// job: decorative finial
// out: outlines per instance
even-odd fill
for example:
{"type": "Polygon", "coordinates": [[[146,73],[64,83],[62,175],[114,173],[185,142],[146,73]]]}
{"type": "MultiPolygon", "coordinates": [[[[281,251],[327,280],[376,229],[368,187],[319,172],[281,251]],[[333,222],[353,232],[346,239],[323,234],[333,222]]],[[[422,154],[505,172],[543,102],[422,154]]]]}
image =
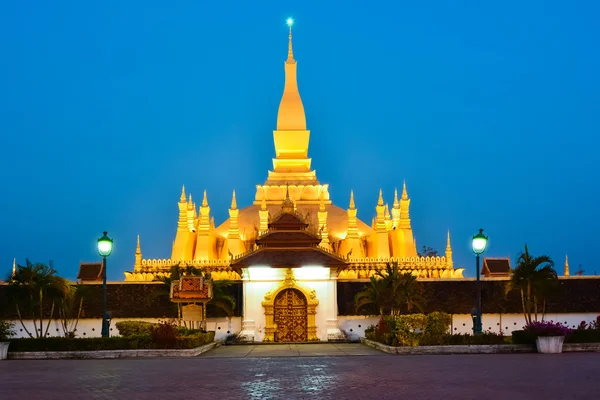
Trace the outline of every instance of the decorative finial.
{"type": "Polygon", "coordinates": [[[394,199],[393,208],[399,208],[398,193],[397,189],[395,189],[394,192],[394,199]]]}
{"type": "Polygon", "coordinates": [[[390,219],[390,215],[389,206],[386,202],[385,207],[385,211],[384,216],[386,220],[389,220],[390,219]]]}
{"type": "Polygon", "coordinates": [[[568,255],[566,255],[564,269],[564,276],[570,276],[568,260],[568,255]]]}
{"type": "Polygon", "coordinates": [[[402,195],[402,200],[408,200],[408,196],[406,186],[406,182],[404,179],[402,195]]]}
{"type": "Polygon", "coordinates": [[[186,202],[186,198],[185,189],[184,185],[182,185],[182,191],[180,199],[180,202],[186,202]]]}
{"type": "Polygon", "coordinates": [[[14,258],[13,261],[12,273],[11,277],[14,278],[16,275],[16,270],[17,266],[16,262],[16,258],[14,258]]]}
{"type": "Polygon", "coordinates": [[[378,204],[376,205],[381,206],[383,206],[384,205],[382,193],[382,189],[380,189],[379,194],[378,204]]]}
{"type": "Polygon", "coordinates": [[[349,207],[352,211],[353,210],[355,209],[355,205],[354,198],[353,190],[351,190],[350,198],[350,202],[349,207]]]}
{"type": "Polygon", "coordinates": [[[450,230],[448,230],[447,237],[447,248],[450,248],[451,246],[450,234],[450,230]]]}
{"type": "Polygon", "coordinates": [[[288,61],[293,62],[294,60],[293,56],[292,43],[292,26],[294,22],[293,18],[288,18],[286,21],[287,26],[288,24],[289,30],[289,35],[288,54],[288,61]]]}
{"type": "Polygon", "coordinates": [[[234,189],[233,192],[231,205],[231,209],[233,210],[236,210],[237,208],[236,193],[234,189]]]}
{"type": "Polygon", "coordinates": [[[207,197],[207,193],[205,189],[204,191],[202,205],[202,207],[207,207],[208,205],[207,197]]]}
{"type": "Polygon", "coordinates": [[[137,237],[137,241],[136,254],[141,254],[140,236],[138,233],[137,237]]]}

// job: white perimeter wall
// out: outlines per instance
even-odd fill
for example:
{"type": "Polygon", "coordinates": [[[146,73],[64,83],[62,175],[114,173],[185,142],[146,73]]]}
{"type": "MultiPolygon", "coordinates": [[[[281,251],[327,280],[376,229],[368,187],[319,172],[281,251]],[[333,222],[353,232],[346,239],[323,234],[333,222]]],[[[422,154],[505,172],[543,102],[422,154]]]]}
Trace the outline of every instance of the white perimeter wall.
{"type": "MultiPolygon", "coordinates": [[[[224,339],[230,333],[238,333],[241,329],[241,317],[234,317],[229,320],[226,318],[207,318],[207,331],[215,331],[215,339],[224,339]]],[[[95,319],[80,319],[77,328],[76,336],[80,338],[93,337],[101,337],[101,332],[102,318],[95,319]]],[[[143,321],[156,323],[170,319],[127,318],[125,319],[120,318],[116,318],[111,321],[111,336],[120,336],[115,323],[122,321],[143,321]]],[[[60,321],[53,320],[48,331],[48,336],[63,336],[60,321]]],[[[17,319],[13,330],[17,333],[12,337],[19,338],[25,338],[29,337],[17,319]]],[[[28,330],[33,334],[34,328],[32,320],[25,320],[24,323],[28,330]]],[[[44,331],[48,321],[44,321],[44,331]]]]}
{"type": "MultiPolygon", "coordinates": [[[[514,330],[522,330],[525,323],[523,314],[484,314],[482,318],[483,330],[498,334],[502,333],[507,336],[511,335],[514,330]]],[[[351,340],[357,340],[361,337],[364,337],[364,330],[370,326],[378,323],[380,317],[374,316],[338,316],[339,329],[346,334],[351,340]]],[[[570,313],[566,314],[547,314],[544,320],[552,320],[556,322],[560,322],[572,328],[576,328],[582,321],[591,322],[596,319],[599,313],[570,313]]],[[[457,334],[471,334],[473,325],[471,315],[469,314],[456,314],[452,316],[451,332],[457,334]]]]}

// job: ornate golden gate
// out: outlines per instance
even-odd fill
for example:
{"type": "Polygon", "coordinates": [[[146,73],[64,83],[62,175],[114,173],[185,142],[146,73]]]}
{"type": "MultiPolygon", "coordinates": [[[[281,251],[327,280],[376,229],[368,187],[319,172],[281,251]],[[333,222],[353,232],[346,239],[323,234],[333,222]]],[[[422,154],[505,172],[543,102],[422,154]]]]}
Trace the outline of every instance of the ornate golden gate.
{"type": "Polygon", "coordinates": [[[296,289],[290,288],[281,291],[276,297],[274,303],[274,322],[277,326],[275,334],[274,341],[279,342],[296,342],[307,341],[307,300],[303,293],[296,289]]]}

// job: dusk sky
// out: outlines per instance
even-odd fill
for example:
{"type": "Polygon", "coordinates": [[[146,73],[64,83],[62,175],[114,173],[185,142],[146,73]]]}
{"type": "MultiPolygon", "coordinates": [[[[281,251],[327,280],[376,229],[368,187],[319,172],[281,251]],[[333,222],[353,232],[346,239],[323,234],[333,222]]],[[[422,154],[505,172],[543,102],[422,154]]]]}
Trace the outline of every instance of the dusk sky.
{"type": "Polygon", "coordinates": [[[45,1],[7,0],[0,4],[0,168],[2,172],[0,204],[0,271],[6,276],[15,256],[18,263],[52,260],[60,275],[75,280],[80,261],[99,261],[95,243],[105,229],[116,243],[108,265],[108,280],[124,280],[124,271],[133,269],[136,235],[140,233],[144,258],[169,258],[178,220],[177,204],[183,183],[199,203],[205,188],[217,226],[226,219],[234,188],[240,208],[252,203],[256,184],[264,183],[274,155],[273,136],[284,80],[284,61],[287,56],[287,17],[294,17],[294,52],[298,65],[298,81],[311,135],[309,154],[321,183],[329,183],[333,203],[346,209],[353,188],[360,219],[370,224],[381,187],[388,203],[405,178],[411,200],[411,217],[418,248],[427,245],[444,252],[447,230],[451,230],[455,267],[466,267],[465,276],[474,277],[474,261],[469,238],[481,227],[491,237],[487,256],[515,258],[526,242],[533,254],[550,254],[561,274],[566,253],[573,273],[581,266],[587,274],[600,273],[596,258],[600,217],[598,151],[600,127],[600,2],[539,0],[492,2],[470,1],[251,1],[45,1]]]}

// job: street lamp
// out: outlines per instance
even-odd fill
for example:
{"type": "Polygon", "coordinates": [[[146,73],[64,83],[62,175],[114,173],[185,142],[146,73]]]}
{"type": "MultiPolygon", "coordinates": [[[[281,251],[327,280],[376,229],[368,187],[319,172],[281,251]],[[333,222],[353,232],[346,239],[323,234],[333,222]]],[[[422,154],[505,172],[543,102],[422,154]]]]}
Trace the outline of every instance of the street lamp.
{"type": "Polygon", "coordinates": [[[111,254],[113,245],[113,240],[108,237],[106,232],[104,232],[102,237],[98,239],[97,243],[99,255],[103,258],[102,268],[103,288],[103,314],[101,334],[103,338],[105,337],[109,337],[109,317],[107,309],[107,287],[106,258],[111,254]]]}
{"type": "Polygon", "coordinates": [[[477,301],[476,314],[474,319],[474,323],[473,330],[475,335],[482,333],[482,318],[481,295],[480,265],[480,255],[486,250],[488,239],[488,237],[483,234],[483,229],[479,229],[479,233],[473,236],[472,241],[472,249],[476,256],[476,266],[477,288],[477,301]]]}

